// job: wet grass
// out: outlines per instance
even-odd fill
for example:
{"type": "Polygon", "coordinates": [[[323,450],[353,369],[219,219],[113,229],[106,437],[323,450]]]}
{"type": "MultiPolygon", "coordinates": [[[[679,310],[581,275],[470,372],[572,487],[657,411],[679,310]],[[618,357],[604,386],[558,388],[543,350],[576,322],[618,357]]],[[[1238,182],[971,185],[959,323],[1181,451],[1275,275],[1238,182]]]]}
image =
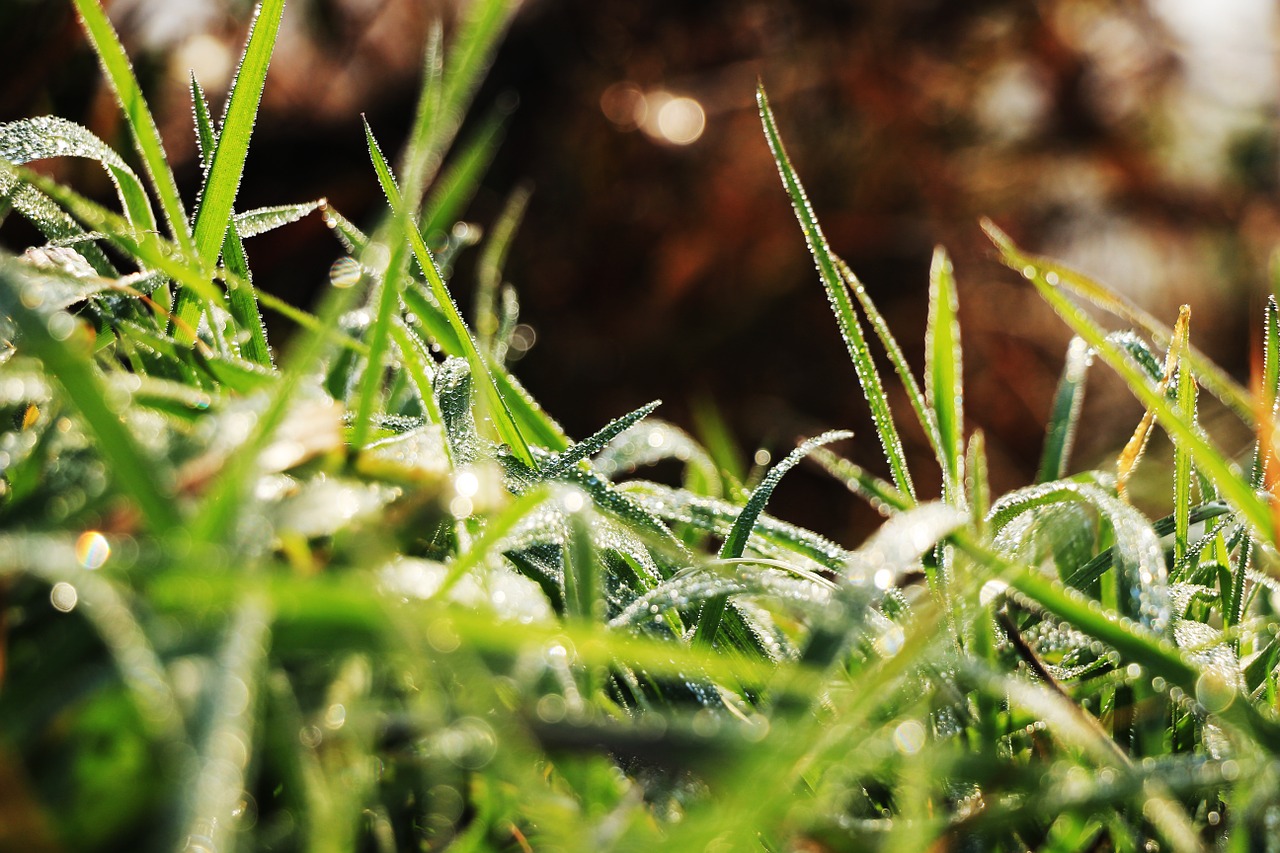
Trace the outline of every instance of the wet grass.
{"type": "Polygon", "coordinates": [[[1277,717],[1275,417],[1280,378],[1280,311],[1267,304],[1264,373],[1246,390],[1195,351],[1188,309],[1169,327],[1074,271],[1026,253],[988,222],[995,248],[1073,329],[1037,482],[1002,496],[989,493],[982,433],[966,430],[957,275],[940,249],[931,268],[925,365],[919,379],[855,275],[828,247],[762,90],[762,126],[824,288],[875,421],[877,436],[840,455],[825,447],[848,434],[822,434],[751,480],[710,412],[699,440],[642,408],[575,442],[524,391],[505,365],[515,300],[504,294],[502,262],[527,197],[519,191],[476,249],[476,227],[452,228],[491,152],[492,133],[456,143],[460,120],[513,9],[505,0],[477,2],[450,41],[430,39],[416,123],[394,169],[368,126],[369,176],[388,196],[387,213],[365,233],[322,200],[238,213],[234,203],[283,3],[261,5],[221,122],[191,85],[205,178],[188,214],[125,53],[96,0],[75,1],[138,149],[126,159],[78,126],[45,117],[0,124],[0,196],[5,214],[31,220],[49,241],[0,264],[0,848],[30,850],[831,850],[1269,850],[1280,846],[1280,722],[1277,717]],[[880,531],[852,550],[766,513],[782,475],[810,457],[885,515],[880,531]],[[320,214],[333,230],[334,271],[313,312],[281,304],[251,272],[254,235],[320,214]],[[1110,470],[1075,471],[1069,458],[1087,375],[1098,361],[1119,374],[1148,411],[1110,470]],[[99,160],[120,192],[117,213],[23,167],[56,155],[99,160]],[[1199,424],[1199,407],[1221,406],[1258,438],[1245,456],[1227,454],[1199,424]],[[1151,520],[1126,500],[1126,485],[1142,465],[1143,478],[1167,481],[1168,515],[1151,520]],[[907,460],[897,433],[903,415],[918,420],[936,459],[907,460]],[[283,350],[267,341],[260,307],[286,311],[299,329],[283,350]],[[1173,442],[1171,471],[1141,461],[1155,430],[1173,442]],[[476,282],[449,279],[450,261],[461,251],[481,252],[476,282]],[[923,463],[941,470],[941,495],[919,494],[911,473],[923,463]],[[680,486],[646,480],[650,465],[675,460],[680,486]],[[889,479],[873,475],[856,457],[884,453],[889,479]],[[903,383],[909,411],[893,412],[887,382],[903,383]]]}

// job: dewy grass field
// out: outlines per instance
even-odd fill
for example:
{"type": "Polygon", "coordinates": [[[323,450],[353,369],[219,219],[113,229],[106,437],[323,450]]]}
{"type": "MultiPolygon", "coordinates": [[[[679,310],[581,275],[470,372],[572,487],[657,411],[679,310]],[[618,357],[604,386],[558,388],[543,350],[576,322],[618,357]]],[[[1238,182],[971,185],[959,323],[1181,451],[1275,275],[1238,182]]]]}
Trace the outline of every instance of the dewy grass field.
{"type": "Polygon", "coordinates": [[[932,266],[923,384],[851,270],[829,250],[761,90],[763,128],[876,423],[856,453],[888,455],[887,482],[824,447],[848,435],[833,431],[806,442],[755,482],[644,407],[572,442],[503,366],[512,319],[501,283],[504,254],[523,202],[518,195],[478,248],[469,229],[449,229],[477,175],[466,145],[445,157],[512,8],[506,0],[479,1],[448,45],[429,43],[418,117],[394,169],[368,125],[369,177],[385,190],[389,210],[367,235],[324,202],[236,212],[234,202],[284,3],[262,2],[220,123],[191,82],[205,180],[189,214],[126,55],[97,0],[74,0],[135,141],[136,166],[81,127],[49,116],[0,124],[4,211],[34,222],[49,242],[0,259],[0,407],[0,846],[7,850],[899,851],[1280,849],[1280,720],[1277,716],[1275,414],[1280,378],[1280,312],[1272,299],[1265,314],[1265,366],[1248,391],[1195,351],[1186,310],[1170,328],[1074,272],[1020,250],[992,223],[985,226],[1002,258],[1048,301],[1078,337],[1067,352],[1037,483],[998,497],[988,493],[982,435],[965,433],[956,279],[943,251],[932,266]],[[314,314],[283,304],[252,276],[245,240],[308,215],[323,215],[344,252],[314,314]],[[810,456],[886,516],[881,530],[853,551],[764,513],[783,474],[810,456]],[[1087,373],[1098,360],[1119,374],[1148,411],[1111,470],[1074,472],[1069,455],[1087,373]],[[1128,502],[1125,487],[1152,432],[1167,432],[1173,449],[1168,515],[1152,522],[1128,502]],[[918,494],[883,383],[900,382],[942,470],[942,495],[918,494]],[[61,155],[99,160],[120,194],[117,213],[23,167],[61,155]],[[1227,410],[1259,438],[1256,448],[1235,459],[1198,426],[1198,404],[1227,410]],[[298,328],[283,351],[269,345],[260,309],[284,313],[298,328]],[[680,488],[643,479],[645,466],[673,458],[684,467],[680,488]],[[479,251],[478,282],[445,281],[458,251],[479,251]],[[1111,333],[1076,301],[1082,298],[1132,330],[1111,333]],[[450,294],[476,294],[467,322],[450,294]]]}

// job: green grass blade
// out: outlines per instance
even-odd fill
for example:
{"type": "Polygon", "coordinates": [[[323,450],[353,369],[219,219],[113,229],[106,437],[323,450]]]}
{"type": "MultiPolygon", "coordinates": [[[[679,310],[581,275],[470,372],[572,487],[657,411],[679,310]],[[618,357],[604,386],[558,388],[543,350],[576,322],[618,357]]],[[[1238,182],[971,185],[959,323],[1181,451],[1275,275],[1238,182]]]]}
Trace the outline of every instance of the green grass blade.
{"type": "Polygon", "coordinates": [[[562,475],[582,461],[600,452],[618,435],[644,419],[660,405],[662,401],[654,401],[630,413],[612,421],[588,438],[574,444],[547,460],[540,470],[540,474],[545,478],[550,479],[562,475]]]}
{"type": "Polygon", "coordinates": [[[451,157],[449,166],[434,183],[423,204],[423,217],[419,227],[425,239],[434,233],[447,230],[457,221],[473,197],[501,142],[505,125],[505,113],[498,112],[486,119],[474,135],[451,157]]]}
{"type": "Polygon", "coordinates": [[[196,135],[196,141],[202,173],[207,175],[217,143],[216,132],[206,96],[193,71],[190,77],[189,84],[196,135]]]}
{"type": "Polygon", "coordinates": [[[321,207],[323,200],[296,204],[280,205],[258,208],[234,215],[232,222],[242,240],[257,236],[298,221],[321,207]]]}
{"type": "Polygon", "coordinates": [[[957,507],[964,502],[964,425],[962,359],[956,287],[952,265],[945,251],[939,246],[935,251],[931,267],[928,322],[926,334],[926,361],[925,376],[926,394],[936,418],[940,441],[940,460],[944,477],[944,498],[957,507]]]}
{"type": "Polygon", "coordinates": [[[508,251],[532,193],[528,188],[520,188],[512,192],[494,225],[477,261],[477,287],[474,303],[474,323],[480,349],[490,358],[494,358],[494,341],[499,329],[499,313],[496,307],[496,300],[508,251]]]}
{"type": "Polygon", "coordinates": [[[410,214],[404,207],[403,200],[389,167],[366,120],[365,130],[372,161],[403,236],[407,238],[438,307],[438,312],[443,314],[475,376],[490,416],[500,438],[525,465],[532,468],[535,464],[524,437],[515,423],[486,363],[482,358],[470,333],[458,312],[437,267],[410,214]]]}
{"type": "MultiPolygon", "coordinates": [[[[1134,395],[1157,416],[1159,422],[1175,441],[1185,444],[1196,464],[1210,479],[1223,497],[1239,510],[1263,540],[1270,543],[1276,542],[1275,522],[1268,504],[1254,492],[1247,481],[1220,450],[1214,446],[1168,402],[1133,359],[1109,339],[1102,328],[1064,295],[1048,276],[1053,270],[1042,268],[1020,253],[1005,234],[988,221],[984,221],[984,228],[1005,257],[1006,263],[1028,276],[1042,296],[1077,335],[1084,339],[1106,363],[1122,377],[1134,395]]],[[[1062,281],[1059,273],[1053,281],[1062,281]]]]}
{"type": "MultiPolygon", "coordinates": [[[[1174,497],[1175,539],[1174,566],[1175,572],[1185,571],[1188,554],[1189,518],[1192,501],[1192,460],[1189,450],[1183,442],[1176,442],[1174,448],[1174,497]]],[[[1189,342],[1184,338],[1181,349],[1176,384],[1176,398],[1178,410],[1183,419],[1194,428],[1197,424],[1196,407],[1196,386],[1188,356],[1189,342]]]]}
{"type": "MultiPolygon", "coordinates": [[[[983,227],[1001,252],[1003,263],[1024,275],[1027,269],[1037,269],[1055,286],[1073,292],[1115,316],[1144,329],[1162,346],[1168,346],[1173,338],[1173,329],[1123,297],[1083,274],[1051,259],[1026,253],[1017,246],[989,220],[983,220],[983,227]]],[[[1254,426],[1253,402],[1249,392],[1200,351],[1192,347],[1190,353],[1191,363],[1201,384],[1221,401],[1247,425],[1254,426]]]]}
{"type": "Polygon", "coordinates": [[[163,478],[156,475],[157,462],[140,447],[109,401],[106,385],[89,360],[75,350],[72,344],[56,336],[50,328],[50,318],[27,305],[34,299],[39,304],[38,291],[29,295],[22,267],[12,261],[0,259],[0,298],[3,302],[3,311],[24,331],[20,347],[29,351],[43,363],[47,371],[67,391],[67,397],[79,411],[97,440],[98,449],[121,489],[136,505],[146,525],[162,536],[179,525],[181,520],[172,496],[164,491],[163,478]]]}
{"type": "Polygon", "coordinates": [[[377,287],[377,304],[371,324],[365,336],[368,353],[358,387],[350,443],[357,452],[364,448],[370,441],[374,413],[382,398],[385,366],[384,359],[389,348],[391,326],[399,315],[402,281],[407,274],[405,245],[403,240],[393,241],[387,266],[377,287]]]}
{"type": "Polygon", "coordinates": [[[35,160],[67,156],[90,158],[99,162],[113,182],[128,222],[140,231],[150,231],[157,227],[146,191],[138,177],[116,152],[86,128],[61,118],[46,116],[0,124],[0,158],[20,166],[35,160]]]}
{"type": "Polygon", "coordinates": [[[430,355],[420,343],[415,336],[411,334],[400,319],[396,319],[389,331],[400,353],[401,362],[409,373],[428,421],[435,424],[443,424],[443,419],[436,400],[432,385],[432,378],[426,366],[432,363],[430,355]]]}
{"type": "Polygon", "coordinates": [[[762,85],[756,94],[767,139],[782,180],[815,261],[844,340],[871,411],[879,439],[887,457],[895,486],[914,502],[915,494],[903,448],[883,386],[867,345],[847,289],[802,185],[791,164],[782,142],[762,85]]]}
{"type": "Polygon", "coordinates": [[[224,117],[218,132],[193,229],[196,255],[204,265],[212,267],[220,252],[240,183],[265,80],[284,8],[284,0],[265,0],[256,9],[245,49],[232,85],[224,117]]]}
{"type": "Polygon", "coordinates": [[[1066,475],[1079,417],[1083,402],[1087,372],[1092,356],[1088,346],[1082,338],[1073,337],[1068,347],[1065,363],[1057,388],[1047,430],[1036,482],[1043,483],[1060,479],[1066,475]]]}
{"type": "Polygon", "coordinates": [[[222,255],[227,269],[233,276],[227,283],[227,305],[239,334],[245,338],[238,344],[241,355],[251,362],[271,368],[273,364],[264,321],[260,312],[257,296],[243,243],[236,224],[233,220],[229,225],[225,237],[222,255]]]}
{"type": "Polygon", "coordinates": [[[30,184],[21,180],[18,174],[5,161],[0,161],[0,205],[10,205],[35,226],[50,242],[71,244],[100,277],[115,278],[118,273],[106,255],[96,242],[85,238],[89,236],[81,225],[49,196],[30,184]]]}
{"type": "Polygon", "coordinates": [[[443,28],[437,20],[431,27],[424,52],[421,88],[409,141],[402,154],[400,166],[407,206],[411,209],[418,209],[428,181],[438,167],[441,154],[431,147],[432,132],[441,119],[441,111],[444,69],[443,28]]]}
{"type": "Polygon", "coordinates": [[[980,536],[985,534],[985,520],[991,504],[991,494],[986,453],[984,433],[980,430],[976,430],[972,433],[968,446],[966,464],[966,481],[970,511],[970,524],[980,536]]]}
{"type": "Polygon", "coordinates": [[[824,449],[817,449],[812,458],[826,471],[854,494],[866,501],[881,514],[886,516],[910,508],[911,502],[891,484],[872,474],[851,461],[824,449]]]}
{"type": "Polygon", "coordinates": [[[488,67],[506,27],[519,5],[518,0],[480,0],[469,6],[454,38],[448,48],[441,85],[439,118],[432,123],[427,145],[427,154],[442,154],[452,141],[488,67]]]}
{"type": "Polygon", "coordinates": [[[563,592],[566,615],[572,619],[595,623],[604,615],[604,602],[602,596],[603,579],[600,574],[601,567],[592,542],[587,514],[590,502],[583,500],[583,508],[568,513],[568,538],[562,549],[563,559],[563,592]]]}
{"type": "Polygon", "coordinates": [[[99,0],[73,0],[83,27],[93,46],[103,70],[120,106],[173,238],[185,255],[196,256],[185,210],[156,125],[124,49],[99,0]]]}
{"type": "MultiPolygon", "coordinates": [[[[830,431],[806,441],[792,451],[776,465],[772,467],[741,510],[719,552],[719,558],[732,560],[742,557],[751,534],[764,508],[782,477],[808,455],[818,448],[833,442],[852,437],[852,433],[845,431],[830,431]]],[[[707,599],[699,616],[694,638],[695,642],[709,645],[713,643],[718,632],[727,602],[726,596],[714,596],[707,599]]]]}

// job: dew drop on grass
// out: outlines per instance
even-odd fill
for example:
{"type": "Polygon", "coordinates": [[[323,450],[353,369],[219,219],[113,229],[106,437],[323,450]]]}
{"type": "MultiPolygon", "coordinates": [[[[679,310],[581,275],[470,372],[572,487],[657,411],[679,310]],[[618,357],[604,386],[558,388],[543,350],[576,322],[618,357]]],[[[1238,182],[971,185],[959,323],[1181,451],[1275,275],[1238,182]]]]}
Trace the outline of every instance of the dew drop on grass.
{"type": "Polygon", "coordinates": [[[106,538],[98,531],[91,530],[83,533],[78,537],[75,547],[77,561],[84,569],[93,570],[101,568],[110,556],[110,546],[106,538]]]}
{"type": "Polygon", "coordinates": [[[363,274],[359,262],[350,257],[341,257],[332,264],[329,273],[330,282],[334,287],[343,289],[352,287],[359,283],[363,274]]]}
{"type": "Polygon", "coordinates": [[[1237,692],[1233,683],[1222,673],[1213,668],[1202,673],[1197,680],[1195,688],[1196,698],[1209,714],[1220,714],[1232,705],[1237,692]]]}
{"type": "Polygon", "coordinates": [[[926,738],[926,733],[922,724],[915,720],[906,720],[896,727],[892,738],[896,749],[904,755],[915,755],[923,748],[926,738]]]}

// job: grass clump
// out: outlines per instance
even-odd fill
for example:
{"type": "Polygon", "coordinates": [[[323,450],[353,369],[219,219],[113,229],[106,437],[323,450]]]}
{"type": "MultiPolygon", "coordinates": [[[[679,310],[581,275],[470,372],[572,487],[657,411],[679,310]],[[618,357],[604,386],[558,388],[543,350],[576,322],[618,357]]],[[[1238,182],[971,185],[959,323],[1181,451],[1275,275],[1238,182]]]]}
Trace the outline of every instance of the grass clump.
{"type": "Polygon", "coordinates": [[[457,236],[434,254],[426,238],[455,218],[486,157],[487,134],[445,156],[512,8],[505,0],[478,2],[446,50],[438,31],[427,48],[420,110],[394,168],[366,124],[371,166],[389,209],[367,234],[323,201],[236,212],[235,199],[283,3],[261,4],[220,123],[193,79],[191,95],[206,179],[188,215],[126,56],[97,0],[74,0],[136,143],[136,167],[79,126],[51,117],[0,124],[0,198],[5,212],[34,222],[48,243],[0,258],[0,424],[0,846],[13,849],[370,850],[1272,850],[1280,817],[1280,724],[1276,717],[1274,425],[1280,378],[1280,310],[1268,302],[1264,377],[1248,392],[1194,351],[1187,310],[1171,330],[1078,273],[1025,253],[988,222],[994,245],[1074,329],[1036,483],[1002,496],[989,494],[982,433],[965,430],[957,285],[945,252],[932,265],[923,383],[852,271],[829,249],[761,90],[763,127],[871,409],[889,480],[825,449],[847,432],[810,439],[754,483],[646,406],[572,442],[505,367],[514,300],[503,297],[501,259],[526,199],[517,193],[485,246],[469,325],[444,271],[469,242],[457,236]],[[344,249],[314,314],[283,304],[252,277],[248,239],[318,211],[344,249]],[[882,529],[853,551],[764,512],[780,477],[809,455],[886,516],[882,529]],[[1086,374],[1096,359],[1117,371],[1148,411],[1113,470],[1068,472],[1086,374]],[[942,471],[940,496],[919,494],[872,346],[886,354],[942,471]],[[1174,443],[1170,514],[1153,522],[1127,502],[1125,487],[1157,427],[1174,443]],[[119,191],[119,213],[23,167],[53,155],[99,160],[119,191]],[[1259,438],[1249,458],[1227,455],[1198,424],[1199,386],[1216,396],[1259,438]],[[299,327],[286,350],[271,348],[260,310],[281,312],[299,327]],[[641,469],[668,458],[684,465],[680,488],[643,479],[641,469]],[[1110,333],[1072,299],[1081,296],[1136,329],[1110,333]]]}

